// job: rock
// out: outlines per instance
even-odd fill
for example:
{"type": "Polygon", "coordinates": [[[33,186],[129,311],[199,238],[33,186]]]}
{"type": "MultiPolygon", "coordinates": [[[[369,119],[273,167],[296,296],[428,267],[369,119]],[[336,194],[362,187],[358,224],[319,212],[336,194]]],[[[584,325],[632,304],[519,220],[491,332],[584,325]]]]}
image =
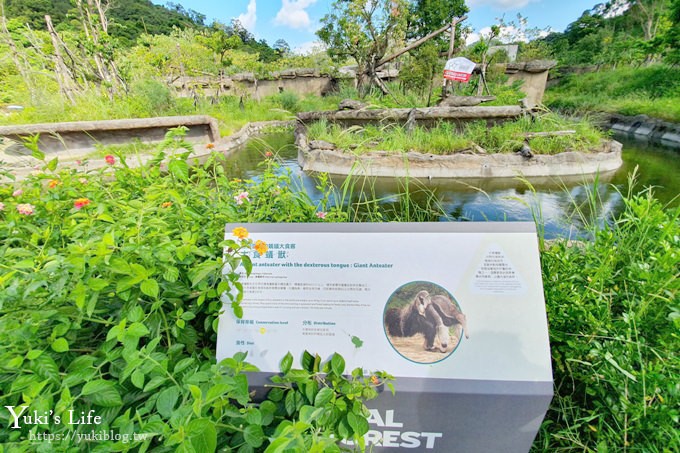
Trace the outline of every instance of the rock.
{"type": "Polygon", "coordinates": [[[489,102],[494,100],[497,98],[494,96],[449,96],[441,101],[437,106],[444,107],[474,106],[475,106],[480,104],[484,102],[489,102]]]}
{"type": "Polygon", "coordinates": [[[367,107],[367,104],[364,103],[359,101],[349,99],[345,99],[339,103],[338,110],[361,110],[367,107]]]}
{"type": "Polygon", "coordinates": [[[310,148],[314,149],[327,150],[332,150],[337,149],[335,145],[329,142],[321,140],[314,140],[310,142],[309,143],[310,148]]]}

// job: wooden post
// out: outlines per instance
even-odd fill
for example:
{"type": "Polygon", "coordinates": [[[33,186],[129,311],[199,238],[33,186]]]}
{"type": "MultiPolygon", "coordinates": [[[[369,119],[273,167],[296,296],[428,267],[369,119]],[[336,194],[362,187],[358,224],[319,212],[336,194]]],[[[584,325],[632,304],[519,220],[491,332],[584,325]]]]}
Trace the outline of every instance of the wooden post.
{"type": "MultiPolygon", "coordinates": [[[[467,16],[463,16],[463,17],[459,19],[454,17],[450,25],[450,43],[448,52],[447,57],[447,61],[451,59],[455,51],[455,35],[456,31],[457,23],[461,22],[467,19],[467,16]]],[[[444,100],[448,95],[450,86],[453,82],[446,80],[443,88],[442,97],[444,100]]]]}

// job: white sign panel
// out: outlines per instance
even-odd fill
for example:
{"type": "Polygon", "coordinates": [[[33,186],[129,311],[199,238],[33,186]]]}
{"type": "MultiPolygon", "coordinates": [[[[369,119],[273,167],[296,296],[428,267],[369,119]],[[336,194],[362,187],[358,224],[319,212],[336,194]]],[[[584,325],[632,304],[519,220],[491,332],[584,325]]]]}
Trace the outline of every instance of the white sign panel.
{"type": "Polygon", "coordinates": [[[450,80],[462,82],[468,82],[476,64],[468,59],[463,57],[457,57],[447,61],[444,72],[444,78],[450,80]]]}
{"type": "Polygon", "coordinates": [[[441,223],[436,224],[280,224],[226,225],[227,238],[235,226],[246,226],[252,238],[266,241],[270,250],[263,256],[253,256],[253,270],[250,277],[241,279],[244,286],[243,319],[236,319],[227,303],[219,322],[217,360],[228,357],[240,350],[248,353],[248,361],[266,372],[277,372],[280,360],[289,350],[297,359],[305,349],[327,358],[336,351],[345,357],[349,369],[383,370],[400,377],[526,381],[552,381],[547,326],[536,233],[532,223],[441,223]]]}

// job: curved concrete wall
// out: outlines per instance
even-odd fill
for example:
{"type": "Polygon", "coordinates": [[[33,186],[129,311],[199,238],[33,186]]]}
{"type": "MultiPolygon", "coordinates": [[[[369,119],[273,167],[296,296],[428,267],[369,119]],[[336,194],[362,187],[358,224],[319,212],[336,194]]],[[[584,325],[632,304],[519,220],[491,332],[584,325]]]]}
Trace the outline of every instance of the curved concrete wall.
{"type": "Polygon", "coordinates": [[[615,141],[603,141],[601,149],[589,153],[579,152],[565,152],[555,155],[536,155],[530,160],[515,154],[495,154],[479,155],[457,154],[440,156],[415,152],[401,153],[378,151],[359,156],[339,150],[299,149],[298,160],[304,170],[346,175],[429,178],[500,178],[522,176],[530,177],[539,176],[563,176],[612,171],[620,167],[622,163],[621,153],[622,145],[615,141]]]}
{"type": "Polygon", "coordinates": [[[625,134],[637,139],[648,140],[662,145],[676,148],[680,148],[680,124],[671,123],[651,118],[646,115],[630,116],[611,114],[603,125],[615,132],[625,134]]]}

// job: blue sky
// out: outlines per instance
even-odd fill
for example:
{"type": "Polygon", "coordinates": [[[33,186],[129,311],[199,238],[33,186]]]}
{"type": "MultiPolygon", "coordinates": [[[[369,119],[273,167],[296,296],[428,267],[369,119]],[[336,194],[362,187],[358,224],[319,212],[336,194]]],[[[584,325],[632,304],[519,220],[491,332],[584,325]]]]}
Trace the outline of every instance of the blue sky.
{"type": "MultiPolygon", "coordinates": [[[[238,18],[259,39],[264,39],[272,45],[279,38],[285,39],[293,49],[308,50],[317,39],[314,33],[319,26],[320,19],[330,11],[332,0],[172,0],[188,9],[192,9],[207,16],[207,23],[214,19],[228,24],[233,18],[238,18]]],[[[477,32],[498,22],[496,18],[504,16],[506,21],[515,20],[518,12],[528,19],[528,27],[551,28],[557,31],[564,31],[567,25],[577,19],[583,11],[590,9],[599,2],[591,0],[465,0],[470,10],[467,23],[477,32]]],[[[156,3],[164,5],[165,1],[152,0],[156,3]]]]}

